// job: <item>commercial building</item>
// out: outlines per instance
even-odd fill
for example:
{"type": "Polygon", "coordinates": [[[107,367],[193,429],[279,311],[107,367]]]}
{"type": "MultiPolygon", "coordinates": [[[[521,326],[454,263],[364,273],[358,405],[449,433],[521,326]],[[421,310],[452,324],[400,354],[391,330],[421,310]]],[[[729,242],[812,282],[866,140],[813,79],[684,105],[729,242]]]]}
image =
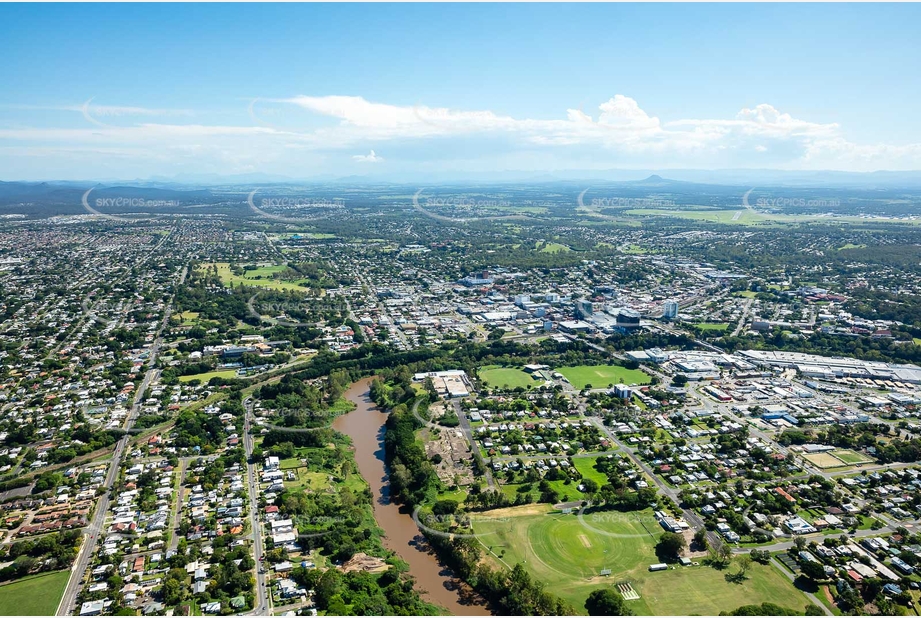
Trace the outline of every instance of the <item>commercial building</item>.
{"type": "Polygon", "coordinates": [[[580,319],[589,319],[593,314],[593,306],[591,300],[582,299],[575,301],[575,316],[580,319]]]}
{"type": "Polygon", "coordinates": [[[677,318],[679,309],[679,302],[672,300],[666,300],[663,306],[663,319],[673,319],[677,318]]]}

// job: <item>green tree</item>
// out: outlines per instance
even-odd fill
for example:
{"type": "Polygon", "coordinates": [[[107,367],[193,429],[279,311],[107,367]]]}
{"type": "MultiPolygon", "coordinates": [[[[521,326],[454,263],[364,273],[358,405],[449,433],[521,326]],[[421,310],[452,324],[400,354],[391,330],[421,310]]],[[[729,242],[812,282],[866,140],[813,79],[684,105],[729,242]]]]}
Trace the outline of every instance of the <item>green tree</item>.
{"type": "Polygon", "coordinates": [[[826,615],[822,608],[812,603],[805,605],[804,614],[806,616],[821,616],[826,615]]]}
{"type": "Polygon", "coordinates": [[[656,545],[656,553],[661,557],[668,560],[673,560],[680,556],[686,548],[687,544],[683,535],[670,532],[664,532],[656,545]]]}
{"type": "Polygon", "coordinates": [[[693,538],[694,544],[700,549],[706,550],[709,546],[706,529],[702,528],[702,529],[696,531],[693,538]]]}
{"type": "Polygon", "coordinates": [[[585,601],[584,606],[590,616],[628,616],[632,614],[626,605],[622,596],[614,590],[609,588],[594,590],[585,601]]]}
{"type": "Polygon", "coordinates": [[[803,561],[801,565],[802,573],[813,580],[821,580],[826,578],[825,571],[823,565],[817,562],[809,561],[803,561]]]}

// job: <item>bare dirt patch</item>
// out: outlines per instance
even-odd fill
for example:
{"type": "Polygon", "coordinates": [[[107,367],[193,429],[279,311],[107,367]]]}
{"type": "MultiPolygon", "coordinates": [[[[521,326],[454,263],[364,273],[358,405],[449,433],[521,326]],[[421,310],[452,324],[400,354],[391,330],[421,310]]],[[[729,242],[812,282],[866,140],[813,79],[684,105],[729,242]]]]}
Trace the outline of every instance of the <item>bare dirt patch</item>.
{"type": "Polygon", "coordinates": [[[441,461],[435,466],[439,479],[449,486],[458,485],[471,485],[474,481],[472,466],[473,454],[462,432],[459,428],[444,427],[436,429],[428,427],[420,431],[420,436],[424,443],[426,454],[430,459],[436,455],[441,456],[441,461]]]}
{"type": "MultiPolygon", "coordinates": [[[[506,517],[527,516],[547,514],[553,512],[546,504],[531,504],[526,505],[496,509],[483,512],[483,515],[493,519],[501,517],[506,517]]],[[[470,518],[475,520],[478,513],[473,513],[470,518]]]]}
{"type": "Polygon", "coordinates": [[[822,469],[845,467],[849,465],[839,459],[828,453],[814,453],[803,455],[803,458],[822,469]]]}
{"type": "Polygon", "coordinates": [[[361,552],[355,554],[352,558],[339,567],[343,572],[348,573],[354,571],[361,571],[373,573],[386,571],[390,566],[383,559],[370,556],[361,552]]]}

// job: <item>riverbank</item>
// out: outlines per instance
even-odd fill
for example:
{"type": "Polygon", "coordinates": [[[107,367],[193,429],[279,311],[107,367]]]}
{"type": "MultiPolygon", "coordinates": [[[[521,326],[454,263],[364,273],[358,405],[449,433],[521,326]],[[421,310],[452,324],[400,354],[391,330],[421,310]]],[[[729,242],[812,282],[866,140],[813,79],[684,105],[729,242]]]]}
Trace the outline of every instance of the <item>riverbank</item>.
{"type": "Polygon", "coordinates": [[[370,400],[370,384],[373,378],[366,378],[352,384],[343,396],[355,405],[355,410],[340,416],[333,422],[333,429],[351,437],[355,460],[361,475],[369,484],[372,495],[375,520],[385,533],[384,545],[393,551],[409,565],[409,574],[413,576],[424,599],[443,607],[455,615],[490,615],[481,597],[440,563],[413,520],[410,513],[390,500],[388,473],[386,468],[383,442],[387,415],[370,400]]]}

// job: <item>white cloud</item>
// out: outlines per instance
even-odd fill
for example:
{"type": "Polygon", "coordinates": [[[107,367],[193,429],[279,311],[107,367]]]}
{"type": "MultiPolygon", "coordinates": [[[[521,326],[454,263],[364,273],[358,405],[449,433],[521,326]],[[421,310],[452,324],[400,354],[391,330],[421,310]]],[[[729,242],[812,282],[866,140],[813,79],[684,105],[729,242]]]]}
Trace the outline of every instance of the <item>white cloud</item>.
{"type": "Polygon", "coordinates": [[[352,159],[357,162],[366,163],[377,163],[383,161],[383,157],[378,156],[373,149],[372,149],[368,155],[353,155],[352,159]]]}
{"type": "MultiPolygon", "coordinates": [[[[139,107],[93,105],[91,100],[78,107],[66,108],[82,113],[92,127],[39,128],[16,126],[0,129],[0,146],[79,148],[91,150],[146,149],[153,156],[180,149],[187,153],[198,147],[216,160],[229,157],[254,164],[294,155],[369,148],[370,153],[352,156],[355,162],[374,163],[384,160],[368,147],[392,143],[401,147],[430,139],[491,138],[489,149],[532,150],[547,160],[578,147],[580,156],[601,161],[631,161],[633,165],[702,167],[730,156],[737,167],[763,163],[755,153],[773,153],[772,164],[789,168],[822,166],[832,169],[921,168],[921,144],[892,145],[888,144],[864,145],[849,142],[839,124],[798,119],[765,103],[741,110],[731,118],[661,120],[627,95],[617,94],[587,114],[581,109],[567,109],[560,118],[517,118],[484,110],[461,110],[420,105],[398,105],[369,101],[359,96],[298,96],[276,99],[256,99],[249,104],[249,112],[255,126],[182,124],[172,121],[111,125],[98,119],[112,117],[194,115],[192,111],[139,107]],[[331,120],[309,129],[293,127],[306,117],[331,120]],[[263,121],[255,111],[256,105],[271,105],[272,124],[263,121]]],[[[501,154],[491,150],[482,156],[501,154]]]]}

